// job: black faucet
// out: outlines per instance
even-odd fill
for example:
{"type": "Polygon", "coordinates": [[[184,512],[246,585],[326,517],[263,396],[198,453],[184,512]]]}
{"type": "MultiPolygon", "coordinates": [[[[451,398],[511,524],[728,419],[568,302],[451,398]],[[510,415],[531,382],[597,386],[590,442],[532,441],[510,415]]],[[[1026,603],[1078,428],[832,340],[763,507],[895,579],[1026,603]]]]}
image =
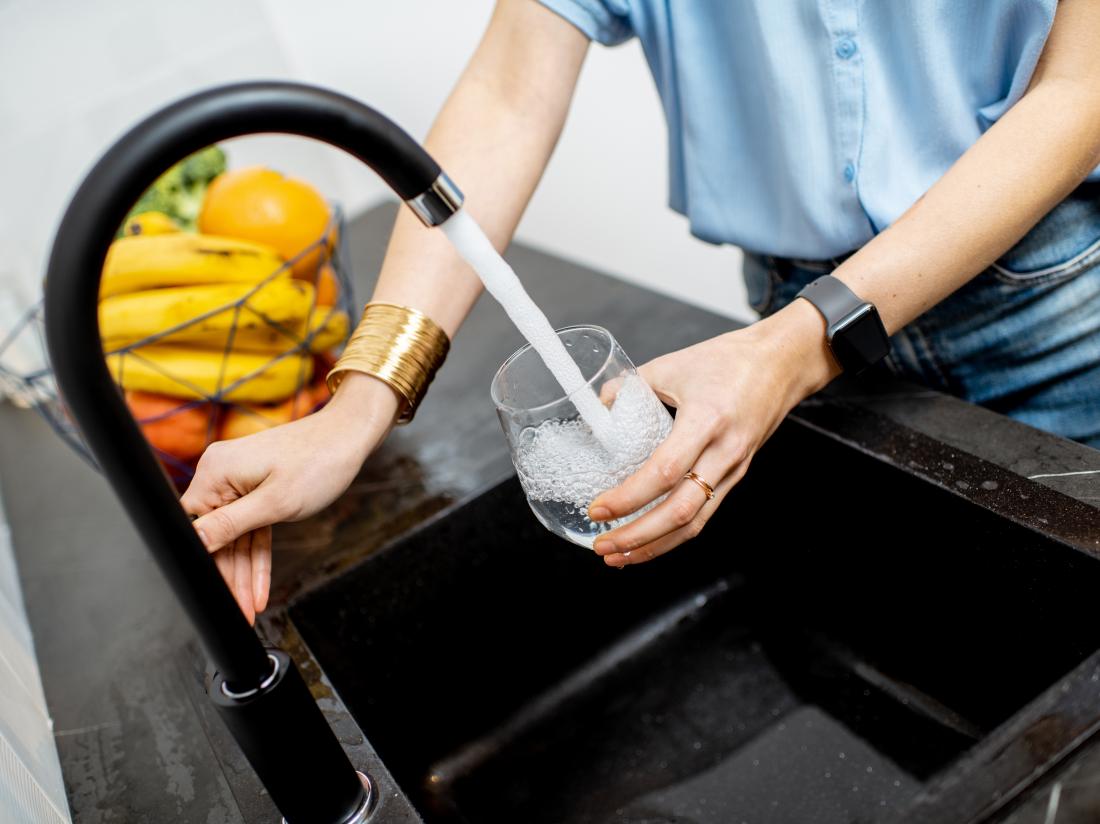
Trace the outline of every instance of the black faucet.
{"type": "Polygon", "coordinates": [[[132,417],[106,366],[100,338],[97,306],[102,266],[112,239],[133,204],[164,170],[193,152],[221,140],[253,133],[277,132],[315,138],[345,150],[375,170],[428,227],[441,224],[461,207],[462,195],[422,147],[386,117],[360,102],[327,90],[284,82],[252,82],[217,88],[191,96],[150,116],[120,139],[91,170],[72,199],[57,232],[49,260],[45,292],[45,324],[48,349],[60,391],[93,454],[183,606],[217,672],[211,686],[211,698],[286,821],[343,824],[365,820],[370,813],[369,781],[354,770],[289,656],[279,650],[265,648],[244,617],[178,501],[176,493],[132,417]]]}

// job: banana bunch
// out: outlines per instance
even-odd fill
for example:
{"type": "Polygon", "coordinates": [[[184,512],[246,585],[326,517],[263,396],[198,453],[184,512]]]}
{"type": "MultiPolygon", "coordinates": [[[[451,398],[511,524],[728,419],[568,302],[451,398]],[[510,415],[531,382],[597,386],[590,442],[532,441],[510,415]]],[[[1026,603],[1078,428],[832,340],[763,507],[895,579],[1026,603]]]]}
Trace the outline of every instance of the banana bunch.
{"type": "Polygon", "coordinates": [[[192,347],[159,344],[144,346],[131,352],[124,351],[107,355],[107,364],[115,381],[129,390],[137,390],[188,399],[202,399],[218,394],[226,401],[265,403],[284,400],[312,379],[313,359],[307,354],[290,354],[273,358],[266,353],[234,352],[227,355],[220,351],[192,347]]]}
{"type": "MultiPolygon", "coordinates": [[[[297,317],[275,327],[266,323],[260,326],[238,324],[230,345],[235,350],[281,354],[290,350],[308,347],[309,351],[316,353],[328,351],[343,342],[349,331],[349,319],[346,313],[334,307],[315,306],[307,320],[297,317]]],[[[208,329],[188,331],[186,339],[192,343],[212,348],[223,349],[230,347],[229,330],[208,329]]],[[[170,336],[170,340],[181,340],[179,336],[170,336]]]]}
{"type": "Polygon", "coordinates": [[[101,279],[100,299],[114,295],[173,286],[233,283],[256,283],[278,272],[277,277],[289,277],[290,271],[273,248],[261,244],[221,237],[180,232],[170,232],[156,235],[141,234],[120,238],[112,243],[107,255],[101,279]]]}
{"type": "Polygon", "coordinates": [[[334,307],[316,305],[314,285],[290,276],[290,270],[274,250],[261,244],[227,238],[177,232],[123,236],[112,244],[104,266],[99,307],[100,331],[109,366],[117,382],[126,389],[194,399],[216,395],[233,402],[274,402],[290,397],[313,376],[313,353],[330,350],[347,336],[349,316],[334,307]]]}

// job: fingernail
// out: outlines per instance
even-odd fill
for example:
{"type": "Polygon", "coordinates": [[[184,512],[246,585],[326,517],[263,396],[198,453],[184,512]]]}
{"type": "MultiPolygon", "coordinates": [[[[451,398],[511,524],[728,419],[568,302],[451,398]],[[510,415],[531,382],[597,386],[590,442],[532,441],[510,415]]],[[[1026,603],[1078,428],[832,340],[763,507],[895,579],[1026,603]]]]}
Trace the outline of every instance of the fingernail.
{"type": "Polygon", "coordinates": [[[258,597],[256,600],[256,606],[257,612],[263,612],[266,608],[268,604],[270,592],[270,585],[266,576],[264,576],[260,583],[260,592],[258,597]]]}
{"type": "Polygon", "coordinates": [[[196,530],[199,537],[203,544],[204,544],[208,549],[210,545],[209,540],[204,530],[200,528],[196,530]]]}
{"type": "Polygon", "coordinates": [[[606,564],[611,567],[618,569],[624,569],[627,565],[625,558],[621,555],[609,555],[604,558],[606,564]]]}
{"type": "Polygon", "coordinates": [[[605,539],[597,541],[594,545],[594,550],[597,554],[606,555],[616,552],[616,548],[614,542],[610,540],[605,539]]]}
{"type": "Polygon", "coordinates": [[[609,519],[611,516],[610,510],[603,506],[597,506],[591,508],[589,511],[589,517],[594,521],[601,521],[609,519]]]}

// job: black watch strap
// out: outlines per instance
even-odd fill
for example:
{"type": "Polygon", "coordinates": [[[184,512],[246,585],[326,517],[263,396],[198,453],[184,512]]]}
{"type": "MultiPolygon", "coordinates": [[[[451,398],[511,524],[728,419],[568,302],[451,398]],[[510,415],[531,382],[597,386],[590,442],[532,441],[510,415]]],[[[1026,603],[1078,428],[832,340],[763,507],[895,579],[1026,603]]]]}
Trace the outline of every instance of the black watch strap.
{"type": "Polygon", "coordinates": [[[862,299],[838,279],[829,274],[815,280],[803,288],[796,296],[804,298],[817,308],[826,321],[828,344],[835,358],[845,372],[857,374],[885,357],[890,347],[889,338],[874,305],[862,299]]]}
{"type": "Polygon", "coordinates": [[[865,302],[840,280],[833,276],[827,275],[818,278],[803,288],[798,295],[807,299],[820,311],[830,328],[834,327],[865,302]]]}

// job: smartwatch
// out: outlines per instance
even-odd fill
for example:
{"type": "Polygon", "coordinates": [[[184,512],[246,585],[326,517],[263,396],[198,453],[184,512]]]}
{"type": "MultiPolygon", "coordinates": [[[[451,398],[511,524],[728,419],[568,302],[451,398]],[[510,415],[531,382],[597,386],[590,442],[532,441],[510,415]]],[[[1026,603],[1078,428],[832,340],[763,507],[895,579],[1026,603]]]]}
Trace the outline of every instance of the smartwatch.
{"type": "Polygon", "coordinates": [[[826,335],[829,349],[844,372],[857,375],[884,358],[890,350],[889,338],[875,306],[859,297],[837,278],[827,275],[815,280],[803,288],[797,296],[810,302],[825,319],[827,328],[826,335]]]}

